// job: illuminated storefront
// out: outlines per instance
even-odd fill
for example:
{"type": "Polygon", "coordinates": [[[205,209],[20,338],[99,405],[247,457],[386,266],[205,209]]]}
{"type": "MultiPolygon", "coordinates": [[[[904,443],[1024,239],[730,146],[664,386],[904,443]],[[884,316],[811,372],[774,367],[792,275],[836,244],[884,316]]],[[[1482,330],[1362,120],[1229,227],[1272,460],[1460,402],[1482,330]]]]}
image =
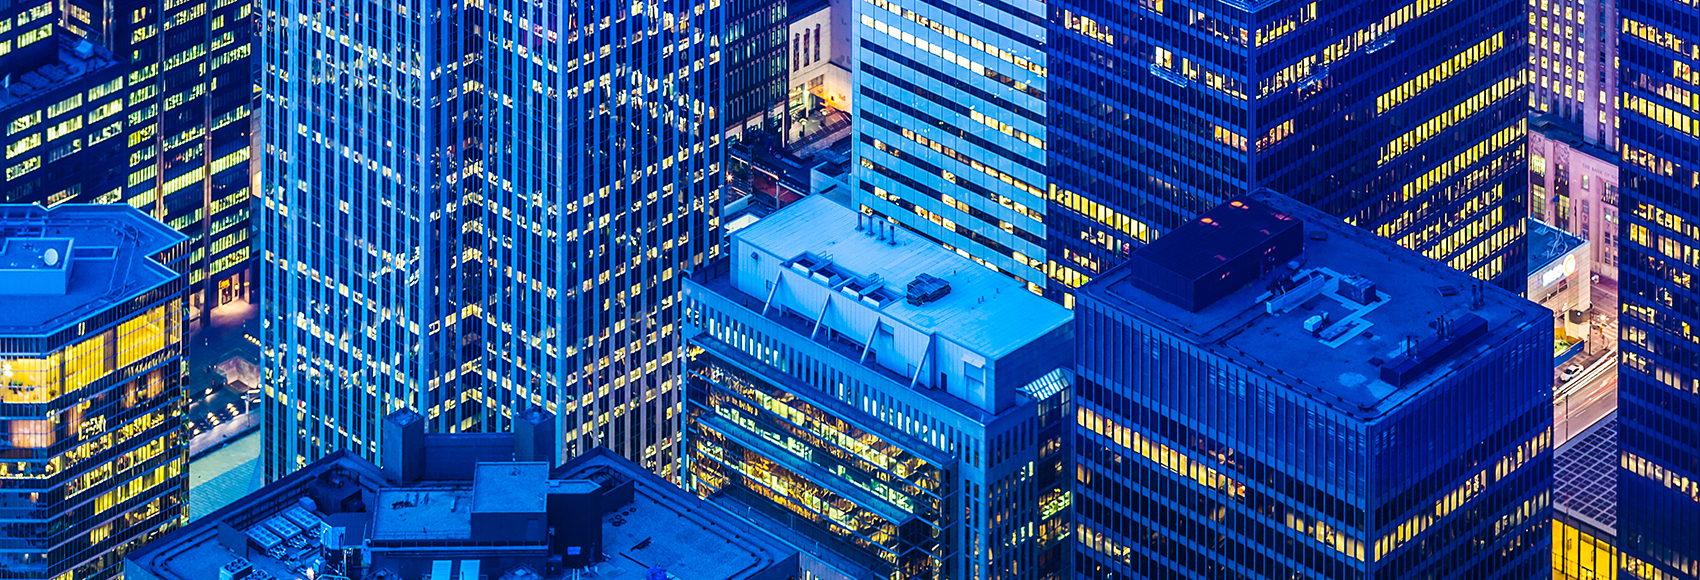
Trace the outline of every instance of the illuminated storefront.
{"type": "Polygon", "coordinates": [[[0,498],[0,566],[9,578],[104,579],[117,574],[123,553],[178,526],[187,515],[187,435],[184,431],[182,387],[186,237],[128,206],[65,205],[50,211],[36,206],[0,205],[0,227],[13,233],[0,246],[0,317],[0,473],[6,484],[0,498]]]}
{"type": "Polygon", "coordinates": [[[1554,318],[1554,347],[1555,365],[1560,365],[1582,351],[1590,329],[1592,258],[1592,244],[1577,236],[1536,220],[1529,220],[1529,272],[1527,298],[1552,310],[1554,318]]]}

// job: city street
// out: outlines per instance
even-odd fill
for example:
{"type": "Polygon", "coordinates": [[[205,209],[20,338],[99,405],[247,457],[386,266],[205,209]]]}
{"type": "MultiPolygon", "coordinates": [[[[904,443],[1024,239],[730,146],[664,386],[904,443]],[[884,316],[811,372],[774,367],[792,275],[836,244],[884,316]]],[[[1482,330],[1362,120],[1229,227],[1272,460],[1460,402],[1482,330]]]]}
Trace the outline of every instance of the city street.
{"type": "Polygon", "coordinates": [[[1617,360],[1616,341],[1618,332],[1617,311],[1617,285],[1615,281],[1603,278],[1592,287],[1593,318],[1588,351],[1565,365],[1578,364],[1586,369],[1568,381],[1559,381],[1555,373],[1554,410],[1554,446],[1560,445],[1617,409],[1617,360]]]}

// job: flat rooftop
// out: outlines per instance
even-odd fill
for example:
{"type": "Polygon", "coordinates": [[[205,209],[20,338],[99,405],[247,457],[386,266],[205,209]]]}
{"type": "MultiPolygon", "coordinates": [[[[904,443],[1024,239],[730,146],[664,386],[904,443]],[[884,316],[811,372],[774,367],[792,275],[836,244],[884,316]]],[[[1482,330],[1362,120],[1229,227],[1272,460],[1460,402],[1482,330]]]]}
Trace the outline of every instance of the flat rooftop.
{"type": "MultiPolygon", "coordinates": [[[[1287,197],[1269,192],[1246,196],[1303,222],[1306,246],[1298,258],[1195,313],[1145,291],[1130,279],[1131,267],[1116,267],[1079,291],[1174,334],[1362,421],[1385,415],[1457,367],[1533,324],[1548,324],[1549,311],[1507,291],[1475,279],[1287,197]],[[1382,379],[1382,368],[1415,346],[1418,353],[1429,353],[1424,341],[1438,334],[1438,321],[1444,318],[1456,326],[1471,314],[1485,321],[1485,333],[1463,342],[1456,353],[1426,358],[1435,362],[1397,386],[1382,379]],[[1316,292],[1307,296],[1296,289],[1273,297],[1272,276],[1289,277],[1316,292]],[[1366,304],[1351,297],[1350,275],[1374,284],[1373,295],[1366,304]],[[1290,309],[1273,314],[1268,310],[1271,297],[1289,300],[1290,309]],[[1307,330],[1308,321],[1325,314],[1326,322],[1307,330]],[[1480,293],[1480,303],[1473,306],[1473,294],[1480,293]]],[[[1161,238],[1177,248],[1221,239],[1202,235],[1185,240],[1187,225],[1161,238]]]]}
{"type": "Polygon", "coordinates": [[[719,506],[704,501],[632,463],[600,447],[571,461],[555,471],[554,478],[605,481],[611,477],[633,483],[633,502],[614,510],[603,517],[603,549],[606,560],[594,566],[597,580],[644,580],[652,567],[660,567],[677,580],[741,580],[762,576],[764,571],[798,553],[797,547],[719,506]]]}
{"type": "MultiPolygon", "coordinates": [[[[830,260],[837,270],[862,278],[875,276],[899,298],[881,307],[880,311],[917,329],[933,333],[990,358],[997,359],[1073,320],[1071,311],[1030,292],[1021,283],[883,220],[877,220],[884,233],[869,236],[876,220],[870,216],[861,221],[865,228],[858,232],[859,213],[823,196],[810,196],[733,234],[733,238],[789,260],[807,252],[830,260]],[[952,291],[936,301],[917,306],[904,301],[905,285],[922,273],[948,281],[952,291]]],[[[733,255],[732,260],[746,260],[749,256],[733,255]]]]}
{"type": "Polygon", "coordinates": [[[473,489],[465,486],[449,487],[411,487],[380,490],[374,512],[371,533],[372,540],[466,540],[472,537],[471,514],[473,506],[473,489]]]}
{"type": "Polygon", "coordinates": [[[1527,243],[1529,275],[1533,276],[1542,271],[1574,250],[1586,244],[1586,239],[1535,219],[1528,219],[1527,243]]]}
{"type": "MultiPolygon", "coordinates": [[[[57,59],[34,70],[17,75],[12,81],[13,86],[24,85],[16,90],[0,90],[0,117],[6,117],[5,121],[10,122],[13,107],[25,105],[43,109],[56,103],[40,98],[68,84],[87,82],[85,78],[112,67],[117,62],[108,50],[61,29],[53,35],[59,42],[57,59]]],[[[103,75],[106,79],[114,78],[110,74],[117,71],[107,71],[103,75]]],[[[15,112],[22,114],[28,110],[21,109],[15,112]]]]}
{"type": "Polygon", "coordinates": [[[541,513],[545,511],[545,489],[549,474],[549,464],[542,462],[510,462],[506,463],[480,463],[474,469],[473,511],[484,513],[541,513]]]}
{"type": "MultiPolygon", "coordinates": [[[[314,487],[342,486],[370,494],[382,483],[382,476],[377,467],[345,451],[338,451],[252,493],[128,554],[125,563],[126,577],[165,580],[202,580],[219,578],[219,570],[239,557],[219,539],[220,524],[232,526],[241,535],[296,506],[301,506],[300,500],[311,497],[314,487]]],[[[313,576],[299,569],[313,560],[312,547],[317,544],[315,536],[305,546],[283,549],[283,558],[278,558],[253,549],[247,558],[256,570],[264,571],[277,580],[309,580],[313,576]]],[[[325,518],[324,514],[308,510],[313,517],[325,518]]]]}
{"type": "Polygon", "coordinates": [[[129,205],[67,204],[48,209],[32,204],[0,204],[0,334],[15,336],[50,335],[172,281],[178,274],[152,257],[187,240],[185,236],[129,205]],[[42,276],[60,275],[65,290],[47,294],[28,294],[6,290],[38,286],[42,276]],[[56,266],[46,265],[47,249],[54,249],[56,266]]]}

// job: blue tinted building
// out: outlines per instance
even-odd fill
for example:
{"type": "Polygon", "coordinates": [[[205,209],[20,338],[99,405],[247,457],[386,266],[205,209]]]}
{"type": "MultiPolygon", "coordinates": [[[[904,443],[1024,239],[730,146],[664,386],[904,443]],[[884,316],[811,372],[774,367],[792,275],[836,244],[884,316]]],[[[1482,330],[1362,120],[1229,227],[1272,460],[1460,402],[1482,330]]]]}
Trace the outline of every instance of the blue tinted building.
{"type": "Polygon", "coordinates": [[[1619,399],[1620,409],[1619,535],[1626,575],[1641,578],[1700,578],[1700,471],[1700,341],[1700,303],[1696,303],[1693,277],[1700,272],[1700,228],[1700,105],[1691,96],[1700,90],[1700,25],[1692,3],[1663,0],[1624,0],[1617,3],[1621,20],[1619,46],[1621,185],[1620,215],[1623,221],[1619,259],[1621,314],[1619,399]]]}
{"type": "Polygon", "coordinates": [[[190,240],[135,208],[120,204],[67,204],[48,210],[38,205],[0,204],[0,447],[6,456],[0,471],[0,576],[13,579],[109,579],[120,575],[123,555],[179,527],[188,515],[188,439],[183,382],[190,240]]]}
{"type": "Polygon", "coordinates": [[[682,273],[716,254],[722,164],[723,15],[721,2],[423,3],[347,6],[306,0],[267,0],[262,52],[266,144],[259,228],[265,273],[262,342],[267,391],[266,470],[275,478],[340,448],[371,458],[380,447],[379,418],[400,407],[424,414],[428,432],[502,432],[522,410],[542,406],[559,416],[561,458],[601,445],[663,474],[674,474],[680,443],[676,300],[682,273]]]}
{"type": "Polygon", "coordinates": [[[1236,198],[1133,253],[1130,261],[1082,288],[1076,323],[1079,341],[1075,573],[1078,578],[1536,578],[1551,574],[1551,327],[1547,310],[1283,196],[1256,194],[1236,198]]]}
{"type": "Polygon", "coordinates": [[[687,339],[687,486],[700,495],[812,538],[822,555],[831,555],[887,579],[1055,579],[1064,574],[1069,529],[1068,401],[1074,342],[1071,312],[1025,290],[1024,286],[886,221],[865,217],[823,196],[810,196],[731,235],[728,256],[692,273],[684,292],[687,339]]]}
{"type": "Polygon", "coordinates": [[[1049,3],[1046,86],[1048,209],[1043,212],[1050,278],[1074,287],[1125,260],[1134,249],[1239,193],[1269,187],[1506,289],[1521,287],[1523,264],[1525,89],[1527,4],[1520,0],[1297,1],[1063,0],[1049,3]]]}

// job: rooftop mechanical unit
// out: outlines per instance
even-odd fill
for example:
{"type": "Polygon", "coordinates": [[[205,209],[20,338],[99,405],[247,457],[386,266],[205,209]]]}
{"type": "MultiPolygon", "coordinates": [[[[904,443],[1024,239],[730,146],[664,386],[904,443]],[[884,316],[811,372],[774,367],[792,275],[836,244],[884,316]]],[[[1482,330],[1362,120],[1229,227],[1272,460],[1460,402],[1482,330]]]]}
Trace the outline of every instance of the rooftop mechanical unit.
{"type": "Polygon", "coordinates": [[[920,274],[906,286],[907,300],[911,305],[923,305],[940,299],[950,293],[951,287],[947,281],[927,274],[920,274]]]}

